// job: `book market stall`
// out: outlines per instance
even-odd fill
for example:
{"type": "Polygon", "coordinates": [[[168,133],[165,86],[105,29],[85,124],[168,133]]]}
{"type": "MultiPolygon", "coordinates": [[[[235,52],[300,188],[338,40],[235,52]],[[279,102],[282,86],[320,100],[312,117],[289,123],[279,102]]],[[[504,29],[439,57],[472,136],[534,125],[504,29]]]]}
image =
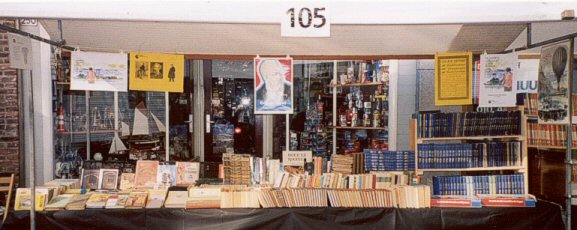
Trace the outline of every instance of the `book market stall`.
{"type": "MultiPolygon", "coordinates": [[[[51,38],[43,40],[26,31],[0,24],[0,31],[52,45],[46,63],[50,70],[52,96],[41,105],[51,107],[51,132],[37,152],[32,128],[29,171],[14,191],[14,203],[0,229],[305,229],[324,228],[347,229],[450,229],[475,228],[506,229],[571,229],[572,191],[576,188],[574,168],[576,95],[574,49],[577,33],[563,28],[577,28],[576,20],[564,11],[563,21],[493,20],[396,24],[368,22],[359,24],[338,22],[332,26],[325,8],[302,8],[299,13],[292,7],[285,14],[293,19],[282,22],[280,38],[276,24],[220,21],[212,23],[163,19],[159,21],[125,19],[46,17],[37,21],[51,38]],[[532,43],[533,28],[559,27],[563,35],[550,35],[532,43]],[[558,196],[546,191],[553,171],[559,176],[553,188],[558,196]],[[36,168],[35,159],[50,159],[50,167],[36,168]],[[312,25],[319,30],[305,32],[286,29],[300,26],[305,29],[312,25]],[[558,162],[554,169],[540,167],[554,157],[558,162]],[[477,40],[477,34],[485,34],[491,41],[477,40]],[[308,22],[302,18],[303,11],[311,13],[308,22]]],[[[28,110],[34,115],[34,102],[28,110]]]]}

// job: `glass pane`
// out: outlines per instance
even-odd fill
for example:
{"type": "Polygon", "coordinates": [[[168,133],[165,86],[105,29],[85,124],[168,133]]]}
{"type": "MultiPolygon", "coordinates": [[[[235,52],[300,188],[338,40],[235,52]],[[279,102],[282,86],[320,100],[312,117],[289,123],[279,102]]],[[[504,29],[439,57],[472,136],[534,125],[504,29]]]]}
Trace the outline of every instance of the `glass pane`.
{"type": "MultiPolygon", "coordinates": [[[[291,117],[290,124],[291,135],[290,140],[291,150],[311,150],[314,156],[319,156],[327,158],[332,154],[332,98],[330,84],[333,74],[333,61],[296,61],[294,67],[294,98],[295,102],[294,113],[291,117]]],[[[275,150],[280,149],[286,144],[283,138],[282,142],[275,142],[273,146],[275,150]]],[[[284,136],[284,126],[283,129],[275,129],[275,136],[278,135],[284,136]]],[[[284,115],[276,115],[275,120],[283,121],[284,115]]]]}
{"type": "Polygon", "coordinates": [[[87,153],[86,136],[85,134],[87,125],[86,106],[86,95],[84,91],[72,91],[68,90],[68,85],[62,84],[58,86],[61,100],[57,107],[57,113],[55,137],[55,178],[78,178],[80,174],[80,168],[84,159],[86,159],[87,153]]]}
{"type": "Polygon", "coordinates": [[[193,159],[193,155],[192,151],[193,147],[192,132],[192,123],[193,119],[192,115],[192,92],[193,86],[191,76],[187,73],[191,73],[191,61],[185,61],[185,68],[184,93],[169,93],[169,108],[170,120],[169,118],[170,125],[169,129],[170,134],[169,139],[169,157],[170,161],[188,161],[193,159]]]}
{"type": "Polygon", "coordinates": [[[211,133],[212,133],[212,154],[206,157],[208,161],[219,161],[222,157],[222,153],[228,152],[252,154],[256,154],[257,150],[256,146],[256,118],[253,112],[254,99],[253,66],[253,60],[214,60],[212,63],[212,74],[213,72],[211,100],[212,116],[211,121],[213,121],[211,133]]]}

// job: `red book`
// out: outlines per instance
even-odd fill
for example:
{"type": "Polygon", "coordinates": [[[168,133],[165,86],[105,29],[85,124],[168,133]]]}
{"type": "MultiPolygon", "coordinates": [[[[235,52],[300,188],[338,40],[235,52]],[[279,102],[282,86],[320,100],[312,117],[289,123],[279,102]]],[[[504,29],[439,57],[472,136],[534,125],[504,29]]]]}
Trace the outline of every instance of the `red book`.
{"type": "Polygon", "coordinates": [[[474,208],[478,208],[482,207],[481,201],[477,199],[472,198],[460,197],[432,197],[431,200],[431,207],[453,207],[474,208]]]}

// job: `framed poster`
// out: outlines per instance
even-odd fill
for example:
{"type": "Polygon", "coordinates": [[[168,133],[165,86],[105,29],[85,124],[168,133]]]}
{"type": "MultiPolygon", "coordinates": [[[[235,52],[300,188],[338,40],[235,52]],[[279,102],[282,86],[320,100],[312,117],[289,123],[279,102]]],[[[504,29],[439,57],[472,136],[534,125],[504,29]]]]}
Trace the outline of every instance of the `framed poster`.
{"type": "Polygon", "coordinates": [[[255,114],[293,114],[293,58],[257,58],[254,59],[254,82],[255,86],[254,95],[255,100],[254,105],[255,114]]]}
{"type": "Polygon", "coordinates": [[[541,52],[538,77],[539,82],[538,87],[538,122],[549,124],[569,124],[569,84],[568,73],[570,56],[569,52],[571,44],[567,41],[542,47],[541,52]]]}
{"type": "Polygon", "coordinates": [[[127,58],[127,54],[113,53],[89,52],[83,52],[75,51],[71,53],[71,90],[84,90],[97,91],[110,91],[127,92],[127,77],[128,73],[127,58]]]}
{"type": "Polygon", "coordinates": [[[464,52],[462,53],[453,53],[435,54],[435,106],[460,105],[468,105],[472,104],[472,52],[464,52]]]}
{"type": "Polygon", "coordinates": [[[132,52],[130,55],[130,79],[129,86],[130,90],[150,91],[173,92],[183,92],[184,74],[184,55],[175,55],[165,54],[132,52]]]}
{"type": "Polygon", "coordinates": [[[514,53],[510,54],[483,54],[480,58],[480,75],[479,104],[480,107],[512,107],[516,106],[516,102],[517,86],[515,86],[518,67],[518,63],[517,54],[514,53]]]}
{"type": "Polygon", "coordinates": [[[11,33],[7,33],[8,47],[10,51],[9,54],[9,63],[10,67],[19,69],[23,69],[32,70],[32,54],[31,39],[17,34],[11,33]]]}

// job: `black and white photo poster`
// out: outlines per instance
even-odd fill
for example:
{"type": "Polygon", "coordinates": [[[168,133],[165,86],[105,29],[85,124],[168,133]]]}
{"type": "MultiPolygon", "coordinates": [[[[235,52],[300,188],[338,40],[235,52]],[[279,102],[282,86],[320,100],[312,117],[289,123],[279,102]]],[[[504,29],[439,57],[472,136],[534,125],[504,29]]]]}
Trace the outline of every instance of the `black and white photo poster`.
{"type": "Polygon", "coordinates": [[[538,96],[538,123],[557,124],[569,124],[569,81],[568,77],[569,59],[569,52],[570,42],[563,42],[543,47],[541,53],[538,77],[539,77],[538,96]]]}

